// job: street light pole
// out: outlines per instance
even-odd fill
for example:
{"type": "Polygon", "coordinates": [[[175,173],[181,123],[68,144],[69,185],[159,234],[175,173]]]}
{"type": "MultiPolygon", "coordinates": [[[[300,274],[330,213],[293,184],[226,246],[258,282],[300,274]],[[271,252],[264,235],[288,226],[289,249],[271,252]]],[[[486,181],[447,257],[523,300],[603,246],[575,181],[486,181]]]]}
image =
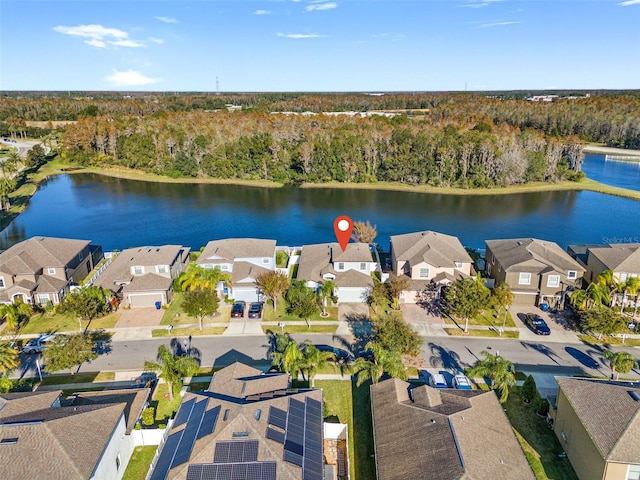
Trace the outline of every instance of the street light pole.
{"type": "Polygon", "coordinates": [[[506,317],[509,310],[509,305],[505,306],[505,313],[504,315],[502,328],[501,328],[499,333],[501,337],[506,324],[506,317]]]}

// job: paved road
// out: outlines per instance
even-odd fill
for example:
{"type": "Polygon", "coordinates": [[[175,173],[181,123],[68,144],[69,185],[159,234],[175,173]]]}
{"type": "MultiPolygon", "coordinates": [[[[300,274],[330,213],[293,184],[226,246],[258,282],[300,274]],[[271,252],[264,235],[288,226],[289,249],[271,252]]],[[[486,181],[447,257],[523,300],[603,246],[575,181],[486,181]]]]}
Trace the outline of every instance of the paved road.
{"type": "MultiPolygon", "coordinates": [[[[463,369],[473,364],[483,350],[501,355],[515,363],[519,370],[570,374],[585,373],[591,375],[610,376],[610,370],[602,358],[602,348],[576,344],[552,343],[545,344],[536,342],[504,339],[471,338],[453,337],[425,338],[421,356],[423,368],[452,371],[463,369]]],[[[202,366],[225,365],[237,361],[268,363],[269,340],[266,336],[218,337],[193,337],[191,347],[199,351],[202,366]]],[[[145,360],[153,360],[159,344],[167,343],[166,339],[113,341],[108,350],[92,363],[83,365],[80,371],[111,371],[142,370],[145,360]]],[[[347,336],[313,335],[313,343],[325,343],[345,348],[353,339],[347,336]]],[[[14,372],[14,376],[35,376],[35,361],[40,355],[22,355],[23,366],[14,372]]],[[[636,371],[624,376],[640,379],[640,372],[636,371]]],[[[623,349],[638,357],[638,349],[627,348],[623,349]]],[[[180,338],[175,340],[181,347],[186,339],[180,338]]],[[[299,341],[303,341],[306,336],[293,336],[299,341]]]]}

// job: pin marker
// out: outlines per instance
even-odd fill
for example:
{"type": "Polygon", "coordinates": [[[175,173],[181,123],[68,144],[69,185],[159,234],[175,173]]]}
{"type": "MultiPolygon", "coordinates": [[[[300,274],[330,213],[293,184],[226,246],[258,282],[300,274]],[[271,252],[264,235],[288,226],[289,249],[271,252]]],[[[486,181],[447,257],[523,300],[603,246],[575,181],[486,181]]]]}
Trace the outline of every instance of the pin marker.
{"type": "Polygon", "coordinates": [[[353,228],[353,221],[347,216],[342,215],[336,218],[334,222],[334,232],[343,252],[345,250],[350,240],[353,228]]]}

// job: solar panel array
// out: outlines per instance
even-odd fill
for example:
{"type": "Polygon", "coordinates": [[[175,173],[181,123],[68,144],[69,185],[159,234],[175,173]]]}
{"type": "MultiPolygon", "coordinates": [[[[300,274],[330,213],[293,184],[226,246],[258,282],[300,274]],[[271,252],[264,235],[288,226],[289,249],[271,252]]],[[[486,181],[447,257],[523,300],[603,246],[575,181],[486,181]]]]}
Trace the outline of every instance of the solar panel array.
{"type": "Polygon", "coordinates": [[[187,480],[276,480],[276,462],[251,462],[253,463],[235,464],[198,464],[190,465],[187,472],[187,480]]]}
{"type": "Polygon", "coordinates": [[[268,424],[277,426],[282,429],[286,429],[287,419],[287,412],[279,409],[275,407],[271,406],[269,412],[268,424]]]}
{"type": "Polygon", "coordinates": [[[216,442],[216,447],[214,453],[214,463],[240,463],[253,462],[257,461],[258,453],[258,440],[245,440],[243,441],[220,441],[216,442]]]}
{"type": "Polygon", "coordinates": [[[273,440],[281,444],[285,444],[285,433],[278,430],[274,429],[269,426],[268,425],[266,434],[266,438],[273,440]]]}

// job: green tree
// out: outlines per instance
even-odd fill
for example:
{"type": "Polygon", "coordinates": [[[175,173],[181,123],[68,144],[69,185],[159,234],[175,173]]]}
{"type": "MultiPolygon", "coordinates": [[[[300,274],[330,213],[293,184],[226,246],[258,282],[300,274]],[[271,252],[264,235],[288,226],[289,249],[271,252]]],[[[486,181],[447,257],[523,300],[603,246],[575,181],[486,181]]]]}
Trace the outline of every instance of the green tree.
{"type": "Polygon", "coordinates": [[[183,291],[196,289],[197,288],[215,290],[218,283],[223,282],[227,284],[231,282],[231,276],[227,273],[223,272],[218,266],[212,269],[206,269],[195,264],[192,263],[187,266],[187,268],[178,278],[178,283],[183,291]]]}
{"type": "Polygon", "coordinates": [[[331,360],[335,360],[334,354],[330,352],[318,350],[308,339],[304,343],[304,347],[302,350],[302,358],[299,365],[301,369],[306,376],[310,384],[311,388],[314,388],[314,381],[317,370],[323,367],[331,360]]]}
{"type": "Polygon", "coordinates": [[[495,286],[491,292],[491,301],[497,311],[498,317],[504,312],[506,308],[511,306],[514,300],[514,296],[510,287],[507,283],[502,283],[495,286]]]}
{"type": "Polygon", "coordinates": [[[380,345],[385,350],[394,352],[411,357],[418,357],[420,354],[420,348],[423,342],[422,337],[408,324],[398,315],[392,314],[386,314],[375,318],[372,322],[373,337],[376,343],[380,345]]]}
{"type": "Polygon", "coordinates": [[[74,370],[85,362],[93,360],[97,358],[98,354],[95,350],[95,341],[92,335],[87,333],[79,333],[71,335],[57,335],[43,352],[45,367],[46,372],[56,372],[62,370],[68,369],[73,376],[74,370]]]}
{"type": "Polygon", "coordinates": [[[203,320],[205,316],[210,316],[218,310],[219,305],[219,301],[217,293],[208,289],[197,287],[197,288],[184,292],[184,297],[182,305],[183,310],[190,316],[198,319],[200,331],[203,331],[203,320]]]}
{"type": "Polygon", "coordinates": [[[584,289],[579,289],[572,292],[569,298],[570,303],[572,307],[578,310],[587,310],[595,307],[606,306],[610,304],[611,297],[609,288],[605,285],[596,283],[591,283],[584,289]]]}
{"type": "Polygon", "coordinates": [[[18,300],[11,304],[4,304],[0,305],[0,318],[4,318],[6,323],[7,329],[14,331],[17,330],[20,324],[29,319],[32,312],[32,306],[23,302],[18,300]]]}
{"type": "Polygon", "coordinates": [[[296,315],[301,319],[305,320],[307,324],[308,328],[311,328],[310,320],[313,316],[318,314],[321,309],[318,300],[318,296],[312,295],[314,296],[305,296],[300,298],[296,304],[291,307],[291,312],[296,315]]]}
{"type": "Polygon", "coordinates": [[[445,296],[445,303],[447,311],[452,314],[465,321],[464,333],[468,333],[468,323],[470,318],[474,318],[487,306],[490,296],[490,292],[488,288],[482,284],[478,276],[478,279],[468,278],[455,282],[446,289],[445,296]]]}
{"type": "Polygon", "coordinates": [[[9,194],[15,191],[17,184],[15,180],[7,177],[2,177],[0,180],[0,209],[5,208],[3,209],[8,210],[11,206],[9,198],[9,194]]]}
{"type": "Polygon", "coordinates": [[[610,350],[605,350],[603,353],[603,358],[609,361],[612,372],[611,377],[618,380],[620,373],[628,373],[634,368],[638,368],[638,363],[631,353],[623,352],[614,352],[610,350]]]}
{"type": "Polygon", "coordinates": [[[393,309],[396,310],[399,308],[399,299],[400,295],[403,291],[408,289],[410,281],[406,276],[397,276],[392,274],[389,278],[385,284],[387,286],[389,298],[393,309]]]}
{"type": "Polygon", "coordinates": [[[372,244],[377,235],[377,230],[375,225],[373,225],[368,221],[364,222],[362,221],[355,221],[353,224],[353,228],[351,238],[356,242],[372,244]]]}
{"type": "Polygon", "coordinates": [[[507,400],[510,387],[516,384],[515,369],[513,363],[498,355],[492,355],[486,351],[481,351],[482,358],[475,363],[473,367],[467,370],[467,375],[472,378],[489,378],[491,382],[491,389],[500,391],[500,402],[503,403],[507,400]]]}
{"type": "Polygon", "coordinates": [[[29,168],[36,168],[44,164],[46,160],[46,154],[44,149],[41,144],[37,144],[32,147],[32,149],[28,151],[26,165],[29,168]]]}
{"type": "Polygon", "coordinates": [[[277,334],[274,339],[274,349],[272,353],[272,365],[277,368],[282,372],[289,373],[294,379],[297,378],[300,370],[303,359],[303,354],[297,342],[287,335],[277,334]]]}
{"type": "Polygon", "coordinates": [[[111,305],[109,301],[111,294],[109,290],[102,289],[96,286],[91,286],[78,289],[66,296],[57,308],[60,313],[71,314],[78,318],[79,326],[79,331],[82,331],[82,320],[90,321],[111,311],[111,305]]]}
{"type": "Polygon", "coordinates": [[[625,331],[627,327],[626,317],[616,311],[603,306],[597,306],[582,312],[580,316],[580,325],[583,331],[597,333],[600,340],[604,334],[608,336],[617,333],[625,331]]]}
{"type": "Polygon", "coordinates": [[[285,293],[289,287],[289,280],[286,275],[277,271],[269,271],[257,276],[255,281],[256,285],[266,297],[272,300],[274,312],[276,311],[277,305],[276,306],[277,299],[285,293]]]}
{"type": "Polygon", "coordinates": [[[357,378],[356,384],[359,388],[366,381],[371,380],[374,384],[378,382],[384,373],[394,378],[406,380],[407,376],[401,356],[399,352],[387,350],[380,344],[374,341],[366,343],[365,349],[371,351],[371,358],[369,359],[362,357],[358,358],[354,363],[352,369],[357,378]]]}
{"type": "Polygon", "coordinates": [[[17,350],[13,348],[10,344],[6,343],[2,343],[0,346],[0,376],[5,376],[9,371],[14,369],[18,367],[20,363],[17,350]]]}
{"type": "Polygon", "coordinates": [[[371,288],[368,295],[367,300],[368,305],[372,307],[373,311],[377,314],[381,311],[387,311],[390,307],[391,303],[387,286],[386,284],[382,283],[376,279],[374,279],[374,284],[371,288]]]}
{"type": "Polygon", "coordinates": [[[618,284],[618,291],[622,292],[622,297],[620,313],[623,313],[625,308],[627,295],[636,296],[640,291],[640,277],[629,277],[627,280],[618,284]]]}
{"type": "Polygon", "coordinates": [[[535,380],[533,376],[529,374],[523,383],[521,392],[524,400],[529,403],[536,397],[537,393],[537,389],[535,380]]]}
{"type": "Polygon", "coordinates": [[[194,358],[187,355],[177,355],[173,352],[165,345],[159,345],[157,353],[157,362],[145,361],[143,369],[156,372],[167,382],[169,391],[170,398],[172,401],[178,385],[182,383],[182,377],[192,376],[198,373],[199,369],[199,362],[194,358]]]}
{"type": "Polygon", "coordinates": [[[321,285],[319,290],[318,295],[321,300],[322,306],[322,315],[327,317],[326,309],[327,303],[329,300],[332,304],[337,303],[338,299],[334,292],[335,292],[337,286],[333,281],[329,280],[325,280],[321,285]]]}

